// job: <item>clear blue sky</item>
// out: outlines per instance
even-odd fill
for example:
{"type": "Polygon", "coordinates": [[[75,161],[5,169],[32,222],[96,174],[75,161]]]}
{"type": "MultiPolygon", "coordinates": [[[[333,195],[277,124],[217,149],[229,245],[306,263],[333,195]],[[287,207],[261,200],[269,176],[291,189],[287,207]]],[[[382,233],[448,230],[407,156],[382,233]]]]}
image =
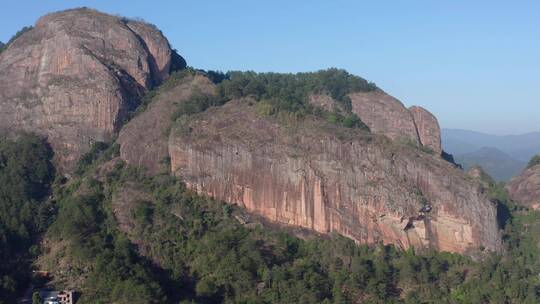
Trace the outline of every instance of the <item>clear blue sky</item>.
{"type": "Polygon", "coordinates": [[[393,0],[379,1],[307,1],[201,1],[35,1],[18,0],[2,3],[0,40],[4,42],[22,26],[33,24],[39,16],[52,11],[81,6],[88,6],[110,13],[142,18],[157,25],[190,65],[198,68],[220,70],[245,70],[286,72],[307,71],[338,66],[372,81],[408,105],[416,104],[426,107],[436,115],[443,127],[468,129],[498,134],[507,134],[540,131],[540,1],[462,1],[458,0],[438,1],[393,0]]]}

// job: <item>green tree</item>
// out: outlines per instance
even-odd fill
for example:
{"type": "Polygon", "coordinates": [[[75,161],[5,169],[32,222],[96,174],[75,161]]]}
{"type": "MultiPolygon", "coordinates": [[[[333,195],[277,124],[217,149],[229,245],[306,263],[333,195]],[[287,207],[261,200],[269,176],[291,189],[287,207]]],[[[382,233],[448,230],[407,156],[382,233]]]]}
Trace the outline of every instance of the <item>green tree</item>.
{"type": "Polygon", "coordinates": [[[34,291],[32,295],[32,304],[41,304],[42,302],[40,295],[38,291],[34,291]]]}
{"type": "Polygon", "coordinates": [[[534,155],[529,161],[527,165],[527,168],[530,168],[539,164],[540,164],[540,155],[534,155]]]}

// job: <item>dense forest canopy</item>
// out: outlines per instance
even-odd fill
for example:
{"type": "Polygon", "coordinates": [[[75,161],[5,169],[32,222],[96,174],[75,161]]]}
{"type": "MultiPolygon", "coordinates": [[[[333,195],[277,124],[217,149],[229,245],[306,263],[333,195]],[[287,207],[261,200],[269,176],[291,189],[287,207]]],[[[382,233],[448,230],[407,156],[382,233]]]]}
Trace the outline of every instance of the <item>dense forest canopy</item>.
{"type": "Polygon", "coordinates": [[[342,103],[346,109],[351,110],[351,101],[347,95],[353,92],[363,92],[372,91],[378,88],[373,84],[357,76],[352,75],[341,69],[332,68],[315,72],[290,74],[288,73],[266,73],[244,72],[235,71],[226,73],[223,80],[220,84],[220,89],[224,95],[233,98],[238,98],[251,96],[258,100],[267,100],[275,104],[278,109],[293,111],[297,111],[306,106],[308,98],[310,94],[328,94],[337,101],[342,103]]]}
{"type": "Polygon", "coordinates": [[[42,202],[49,192],[49,188],[54,176],[54,170],[51,163],[52,151],[43,139],[30,135],[23,135],[14,140],[0,138],[0,260],[0,302],[11,303],[15,301],[16,292],[20,290],[30,278],[30,265],[29,260],[35,258],[40,251],[35,244],[37,235],[46,229],[50,219],[52,205],[42,202]]]}
{"type": "MultiPolygon", "coordinates": [[[[219,106],[233,99],[249,98],[257,102],[258,113],[262,116],[274,116],[281,113],[286,113],[298,118],[314,115],[325,119],[332,123],[351,128],[369,129],[352,110],[351,101],[347,94],[358,92],[368,92],[378,89],[375,85],[357,76],[352,75],[343,70],[334,68],[307,73],[288,74],[284,73],[267,73],[241,72],[237,71],[225,73],[210,71],[199,71],[189,68],[184,70],[173,73],[169,79],[161,88],[171,87],[179,83],[187,76],[200,73],[208,77],[217,84],[217,95],[195,94],[190,101],[180,103],[172,119],[177,119],[184,115],[189,115],[201,112],[212,106],[219,106]],[[309,102],[309,96],[318,94],[326,94],[332,97],[337,104],[332,110],[314,106],[309,102]]],[[[158,92],[152,90],[143,101],[143,109],[158,92]]]]}

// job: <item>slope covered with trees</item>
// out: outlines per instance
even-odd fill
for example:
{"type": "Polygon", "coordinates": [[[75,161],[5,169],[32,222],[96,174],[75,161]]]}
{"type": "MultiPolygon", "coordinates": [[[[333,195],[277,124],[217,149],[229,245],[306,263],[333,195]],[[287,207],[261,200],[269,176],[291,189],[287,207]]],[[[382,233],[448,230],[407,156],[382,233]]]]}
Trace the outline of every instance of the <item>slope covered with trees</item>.
{"type": "MultiPolygon", "coordinates": [[[[369,303],[536,303],[540,254],[537,245],[540,214],[520,210],[508,200],[503,188],[491,183],[489,191],[513,216],[504,219],[507,251],[504,255],[490,255],[480,262],[449,253],[401,251],[392,246],[361,247],[338,235],[329,238],[313,237],[302,239],[246,216],[241,209],[197,195],[187,189],[181,181],[167,175],[148,177],[116,159],[117,147],[113,146],[107,150],[95,149],[96,154],[86,158],[96,160],[76,179],[56,189],[55,196],[58,206],[58,215],[46,235],[52,243],[63,242],[66,249],[58,256],[48,258],[57,261],[67,258],[71,261],[71,274],[86,278],[77,287],[82,292],[81,303],[190,303],[354,303],[360,300],[369,303]],[[124,212],[132,226],[129,230],[122,230],[119,225],[121,214],[115,202],[118,192],[129,188],[144,193],[129,201],[130,209],[124,212]]],[[[70,281],[70,275],[56,278],[57,287],[70,281]]]]}
{"type": "MultiPolygon", "coordinates": [[[[429,251],[399,250],[392,246],[360,246],[340,236],[323,237],[312,235],[303,238],[248,215],[242,210],[189,191],[182,181],[167,174],[150,177],[118,160],[118,146],[98,142],[79,162],[74,176],[70,179],[58,178],[51,188],[54,173],[51,151],[43,140],[26,134],[15,140],[2,139],[0,146],[0,234],[0,255],[5,262],[0,267],[0,300],[10,304],[29,282],[32,268],[50,271],[54,278],[48,285],[58,288],[74,288],[80,292],[80,303],[217,303],[372,303],[537,303],[540,262],[540,213],[517,207],[508,197],[502,185],[491,182],[484,184],[493,199],[499,203],[506,248],[505,253],[486,256],[478,262],[459,255],[429,251]],[[130,189],[139,194],[131,198],[121,196],[130,189]]],[[[195,94],[191,101],[179,106],[173,118],[191,115],[234,98],[247,98],[269,106],[274,111],[260,115],[275,115],[282,112],[303,115],[317,115],[306,101],[312,92],[326,92],[340,101],[339,93],[354,89],[373,89],[370,84],[357,86],[342,70],[301,75],[282,75],[243,73],[232,74],[209,73],[218,80],[218,95],[209,97],[195,94]],[[353,82],[346,88],[333,93],[331,88],[318,86],[329,74],[340,83],[353,82]],[[290,88],[283,91],[274,89],[277,82],[290,88]]],[[[173,85],[192,69],[174,75],[165,85],[173,85]]],[[[154,93],[149,93],[142,108],[149,104],[154,93]]]]}
{"type": "Polygon", "coordinates": [[[366,92],[378,89],[375,85],[357,76],[352,75],[343,70],[333,68],[316,72],[291,74],[277,73],[266,73],[244,72],[237,71],[225,73],[211,71],[207,72],[188,69],[173,74],[167,85],[173,85],[188,75],[200,73],[208,77],[217,84],[217,96],[212,96],[197,94],[188,102],[181,103],[173,116],[175,120],[184,115],[191,115],[205,110],[209,107],[222,105],[230,100],[246,98],[257,102],[258,113],[262,116],[277,116],[281,114],[292,116],[296,119],[301,119],[308,115],[314,115],[325,118],[330,122],[350,128],[360,128],[368,130],[367,126],[351,110],[351,101],[347,94],[355,92],[366,92]],[[310,95],[327,94],[341,105],[332,110],[325,109],[314,106],[309,102],[310,95]]]}
{"type": "Polygon", "coordinates": [[[44,201],[47,194],[54,175],[54,171],[51,163],[52,153],[49,147],[43,139],[30,135],[23,135],[14,140],[0,137],[0,261],[0,302],[13,303],[17,292],[21,291],[29,280],[31,275],[31,262],[39,253],[39,248],[36,243],[38,235],[46,229],[52,212],[52,206],[44,201]]]}

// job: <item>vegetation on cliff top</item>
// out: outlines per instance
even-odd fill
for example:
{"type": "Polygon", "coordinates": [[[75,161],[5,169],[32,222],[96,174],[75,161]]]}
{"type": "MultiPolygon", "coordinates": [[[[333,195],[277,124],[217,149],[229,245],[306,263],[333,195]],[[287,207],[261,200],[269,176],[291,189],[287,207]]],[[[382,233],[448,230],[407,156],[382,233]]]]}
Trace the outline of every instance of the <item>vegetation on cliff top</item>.
{"type": "Polygon", "coordinates": [[[529,161],[526,168],[527,168],[527,169],[537,165],[540,164],[540,155],[534,155],[529,161]]]}
{"type": "Polygon", "coordinates": [[[5,43],[0,42],[0,53],[6,49],[12,42],[26,32],[32,29],[34,27],[30,26],[25,26],[9,39],[9,41],[4,44],[5,43]]]}
{"type": "MultiPolygon", "coordinates": [[[[301,119],[309,115],[325,118],[328,122],[350,128],[370,129],[351,110],[351,102],[348,93],[372,91],[377,88],[374,84],[339,69],[331,69],[314,72],[292,74],[278,73],[232,72],[224,73],[212,71],[207,72],[194,70],[189,68],[171,74],[170,78],[159,90],[173,87],[182,81],[186,77],[200,73],[206,76],[217,84],[217,95],[207,95],[199,93],[194,94],[190,101],[178,103],[178,109],[173,115],[174,120],[185,115],[190,115],[201,112],[212,106],[219,106],[233,99],[249,98],[257,102],[257,113],[261,116],[273,116],[282,113],[287,113],[301,119]],[[337,104],[332,111],[311,105],[308,97],[319,94],[326,94],[332,97],[337,104]]],[[[144,100],[142,108],[151,101],[158,91],[151,91],[144,100]]]]}

